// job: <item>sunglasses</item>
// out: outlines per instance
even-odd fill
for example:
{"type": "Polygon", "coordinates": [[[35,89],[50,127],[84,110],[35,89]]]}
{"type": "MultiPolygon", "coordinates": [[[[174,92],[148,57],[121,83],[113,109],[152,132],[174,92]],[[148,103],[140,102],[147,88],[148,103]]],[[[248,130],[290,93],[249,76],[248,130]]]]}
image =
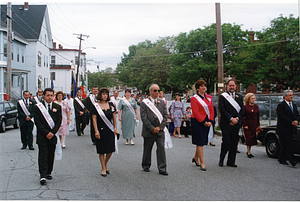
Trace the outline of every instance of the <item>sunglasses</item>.
{"type": "Polygon", "coordinates": [[[156,90],[152,90],[155,92],[160,92],[160,90],[154,89],[156,90]]]}

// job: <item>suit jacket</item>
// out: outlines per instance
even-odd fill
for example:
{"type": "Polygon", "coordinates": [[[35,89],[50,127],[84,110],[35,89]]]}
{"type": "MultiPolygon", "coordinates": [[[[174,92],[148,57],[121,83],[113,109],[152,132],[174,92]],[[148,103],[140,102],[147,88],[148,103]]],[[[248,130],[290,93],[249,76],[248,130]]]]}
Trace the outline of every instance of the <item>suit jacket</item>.
{"type": "MultiPolygon", "coordinates": [[[[54,128],[52,130],[45,119],[43,115],[37,106],[35,105],[33,110],[34,114],[34,119],[37,129],[37,144],[41,145],[45,145],[48,143],[54,145],[57,143],[57,138],[55,134],[56,134],[61,125],[62,119],[62,110],[60,105],[53,102],[52,103],[52,110],[50,111],[50,115],[52,118],[55,124],[54,128]],[[53,133],[54,135],[49,141],[46,137],[49,132],[53,133]],[[53,111],[53,109],[56,109],[56,112],[53,111]]],[[[45,102],[42,102],[43,105],[45,105],[45,102]]]]}
{"type": "MultiPolygon", "coordinates": [[[[84,112],[86,111],[86,106],[84,110],[79,103],[75,100],[75,99],[74,97],[74,101],[73,104],[74,102],[75,116],[80,116],[79,112],[81,111],[84,112]]],[[[86,99],[82,99],[81,102],[85,105],[86,105],[85,102],[86,104],[86,99]]],[[[84,116],[83,114],[82,116],[84,116]]]]}
{"type": "Polygon", "coordinates": [[[285,100],[278,104],[277,109],[277,117],[278,115],[277,124],[277,134],[281,136],[286,135],[290,137],[297,132],[297,128],[292,125],[292,122],[296,120],[299,121],[299,113],[297,107],[298,106],[294,103],[292,103],[293,109],[293,113],[290,107],[286,102],[285,100]]]}
{"type": "MultiPolygon", "coordinates": [[[[90,112],[92,107],[93,107],[93,102],[92,104],[91,100],[89,96],[85,99],[84,98],[83,104],[84,104],[86,109],[90,112]]],[[[95,101],[97,102],[96,99],[95,101]]]]}
{"type": "MultiPolygon", "coordinates": [[[[239,105],[241,108],[240,112],[238,113],[234,107],[230,104],[224,96],[220,95],[219,100],[220,121],[220,127],[230,127],[230,120],[232,117],[235,118],[239,118],[239,122],[235,125],[233,126],[236,128],[240,128],[242,124],[242,118],[244,109],[243,102],[243,98],[241,94],[235,93],[235,100],[239,105]]],[[[228,92],[227,92],[228,94],[230,93],[228,92]]]]}
{"type": "Polygon", "coordinates": [[[165,106],[164,101],[161,99],[159,98],[156,100],[160,102],[158,103],[157,104],[157,108],[161,113],[163,117],[163,119],[162,123],[160,123],[158,118],[147,105],[143,102],[141,102],[140,107],[140,116],[143,123],[142,134],[143,137],[152,137],[156,135],[151,132],[155,127],[160,127],[161,129],[158,134],[158,135],[162,136],[164,135],[164,131],[163,130],[165,127],[167,123],[167,110],[165,106]]]}
{"type": "MultiPolygon", "coordinates": [[[[33,122],[31,120],[27,121],[25,120],[27,116],[24,112],[19,103],[18,101],[17,103],[18,117],[20,124],[20,126],[33,126],[33,122]]],[[[29,106],[28,110],[30,114],[29,118],[30,117],[31,119],[34,115],[33,112],[33,108],[36,103],[33,99],[32,101],[29,97],[29,106]]]]}

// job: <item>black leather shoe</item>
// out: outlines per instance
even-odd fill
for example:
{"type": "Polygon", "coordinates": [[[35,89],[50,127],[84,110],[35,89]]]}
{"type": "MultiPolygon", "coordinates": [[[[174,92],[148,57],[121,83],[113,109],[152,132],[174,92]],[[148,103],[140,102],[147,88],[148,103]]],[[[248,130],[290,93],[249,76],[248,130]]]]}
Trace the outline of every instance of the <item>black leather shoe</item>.
{"type": "Polygon", "coordinates": [[[93,145],[96,145],[96,142],[93,142],[93,145]]]}
{"type": "Polygon", "coordinates": [[[282,161],[278,161],[279,163],[284,165],[288,165],[289,164],[285,161],[281,162],[282,161]]]}
{"type": "Polygon", "coordinates": [[[150,172],[149,168],[144,168],[143,171],[146,172],[150,172]]]}
{"type": "Polygon", "coordinates": [[[227,166],[232,167],[236,167],[238,166],[234,164],[234,165],[227,164],[227,166]]]}
{"type": "Polygon", "coordinates": [[[206,171],[206,168],[203,168],[200,164],[200,170],[205,171],[206,171]]]}
{"type": "Polygon", "coordinates": [[[102,178],[103,177],[106,177],[107,175],[108,174],[103,174],[101,173],[102,178]]]}
{"type": "Polygon", "coordinates": [[[218,165],[221,167],[223,167],[223,162],[220,161],[218,165]]]}
{"type": "Polygon", "coordinates": [[[50,175],[52,174],[48,174],[46,178],[46,179],[51,180],[54,178],[50,175]]]}
{"type": "Polygon", "coordinates": [[[27,146],[25,145],[26,146],[22,145],[24,146],[20,149],[22,150],[26,149],[27,146]]]}
{"type": "Polygon", "coordinates": [[[250,154],[246,153],[248,158],[252,158],[252,154],[250,154]]]}
{"type": "Polygon", "coordinates": [[[159,171],[159,174],[167,176],[168,175],[167,171],[159,171]]]}
{"type": "Polygon", "coordinates": [[[291,161],[293,162],[290,162],[293,167],[296,166],[297,162],[295,161],[291,161]]]}
{"type": "Polygon", "coordinates": [[[110,171],[108,170],[107,169],[106,174],[110,174],[110,171]]]}
{"type": "Polygon", "coordinates": [[[45,178],[41,178],[40,181],[41,186],[42,185],[46,185],[46,179],[45,178]]]}
{"type": "Polygon", "coordinates": [[[82,130],[82,134],[84,135],[84,130],[82,130]]]}
{"type": "Polygon", "coordinates": [[[192,163],[195,163],[197,165],[195,166],[200,166],[200,164],[197,164],[196,160],[193,158],[192,159],[192,163]]]}
{"type": "Polygon", "coordinates": [[[30,146],[29,150],[35,150],[35,148],[31,147],[30,146]]]}

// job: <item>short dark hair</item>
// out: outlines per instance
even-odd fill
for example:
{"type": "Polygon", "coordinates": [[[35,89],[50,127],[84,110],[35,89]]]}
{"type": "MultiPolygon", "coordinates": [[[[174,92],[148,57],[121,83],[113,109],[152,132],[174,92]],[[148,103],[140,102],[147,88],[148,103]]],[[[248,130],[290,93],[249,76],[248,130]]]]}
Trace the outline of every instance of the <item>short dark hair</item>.
{"type": "Polygon", "coordinates": [[[43,90],[41,89],[38,89],[38,93],[40,90],[43,92],[43,90]]]}
{"type": "Polygon", "coordinates": [[[24,90],[23,92],[23,96],[26,92],[30,92],[28,90],[24,90]]]}
{"type": "Polygon", "coordinates": [[[109,90],[108,88],[101,88],[99,91],[97,96],[96,97],[97,100],[102,101],[102,93],[107,93],[108,95],[106,102],[109,102],[110,101],[109,90]]]}
{"type": "Polygon", "coordinates": [[[44,88],[43,95],[45,95],[47,91],[52,92],[54,95],[54,90],[51,88],[46,88],[45,90],[44,88]]]}
{"type": "Polygon", "coordinates": [[[236,84],[236,81],[234,79],[229,79],[227,82],[227,86],[231,80],[232,81],[236,84]]]}
{"type": "Polygon", "coordinates": [[[125,94],[127,92],[131,93],[131,89],[125,89],[125,94]]]}
{"type": "Polygon", "coordinates": [[[207,85],[207,83],[203,80],[202,79],[198,80],[195,84],[195,88],[196,90],[200,88],[199,87],[203,85],[203,83],[206,87],[207,85]]]}
{"type": "Polygon", "coordinates": [[[60,93],[62,96],[62,100],[64,100],[64,95],[62,91],[58,91],[55,96],[56,100],[59,99],[57,97],[60,93]]]}
{"type": "Polygon", "coordinates": [[[94,88],[98,88],[98,86],[94,86],[96,85],[92,86],[92,90],[94,88]]]}

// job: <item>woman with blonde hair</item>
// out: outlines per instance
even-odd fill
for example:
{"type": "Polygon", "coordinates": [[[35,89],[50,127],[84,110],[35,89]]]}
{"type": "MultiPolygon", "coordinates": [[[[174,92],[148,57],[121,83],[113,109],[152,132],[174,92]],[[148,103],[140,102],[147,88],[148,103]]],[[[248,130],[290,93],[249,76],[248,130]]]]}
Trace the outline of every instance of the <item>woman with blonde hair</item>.
{"type": "Polygon", "coordinates": [[[257,104],[254,104],[256,100],[255,94],[251,93],[247,93],[244,99],[245,104],[244,107],[244,113],[242,119],[242,123],[244,131],[246,141],[247,149],[247,153],[248,158],[250,158],[254,157],[251,153],[251,146],[255,145],[257,144],[257,140],[256,135],[257,131],[260,130],[259,113],[259,108],[257,104]]]}

